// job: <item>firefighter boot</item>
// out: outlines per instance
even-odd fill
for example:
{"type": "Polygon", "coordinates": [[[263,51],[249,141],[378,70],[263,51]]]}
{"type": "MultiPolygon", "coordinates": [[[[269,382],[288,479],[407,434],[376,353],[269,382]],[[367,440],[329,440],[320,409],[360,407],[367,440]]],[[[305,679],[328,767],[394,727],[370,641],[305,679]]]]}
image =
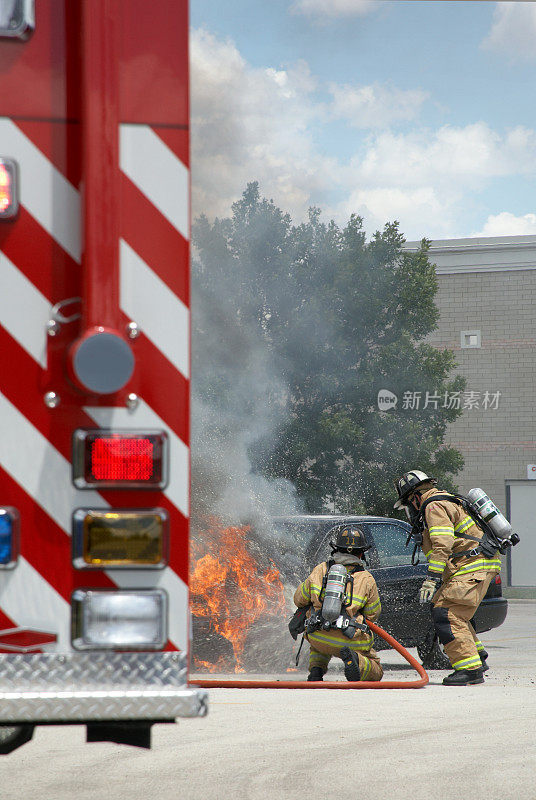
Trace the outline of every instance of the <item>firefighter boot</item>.
{"type": "Polygon", "coordinates": [[[343,647],[340,652],[340,656],[344,664],[344,672],[346,679],[350,682],[360,681],[360,672],[358,656],[347,647],[343,647]]]}
{"type": "Polygon", "coordinates": [[[323,681],[323,677],[324,673],[320,667],[312,667],[307,678],[307,681],[323,681]]]}
{"type": "Polygon", "coordinates": [[[480,684],[484,682],[483,672],[483,668],[481,667],[470,670],[456,670],[452,673],[443,679],[443,685],[454,686],[462,686],[480,684]]]}
{"type": "Polygon", "coordinates": [[[479,656],[481,660],[482,664],[482,671],[485,672],[489,670],[489,665],[488,667],[487,660],[488,654],[486,650],[483,649],[479,651],[479,656]]]}

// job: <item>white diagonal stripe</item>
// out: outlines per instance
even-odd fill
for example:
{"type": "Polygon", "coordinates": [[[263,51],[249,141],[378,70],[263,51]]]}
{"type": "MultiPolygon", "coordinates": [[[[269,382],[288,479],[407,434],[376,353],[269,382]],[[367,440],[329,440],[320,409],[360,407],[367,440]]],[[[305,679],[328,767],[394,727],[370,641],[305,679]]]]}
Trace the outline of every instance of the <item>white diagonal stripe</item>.
{"type": "Polygon", "coordinates": [[[16,569],[0,572],[0,608],[19,626],[54,633],[58,636],[57,647],[62,650],[70,650],[70,605],[40,574],[37,570],[22,557],[19,557],[16,569]]]}
{"type": "MultiPolygon", "coordinates": [[[[105,504],[97,492],[79,492],[71,486],[71,465],[4,396],[3,403],[7,404],[5,414],[0,414],[0,440],[2,457],[7,457],[10,465],[8,469],[33,498],[38,490],[44,501],[43,506],[64,529],[70,531],[70,515],[68,510],[78,505],[105,504]],[[57,503],[60,485],[67,488],[61,505],[57,503]],[[48,480],[46,470],[54,463],[54,477],[48,480]],[[21,425],[26,429],[24,435],[18,432],[21,425]],[[25,448],[20,447],[21,440],[27,443],[25,448]],[[47,493],[53,495],[47,501],[47,493]],[[43,459],[44,465],[40,464],[39,458],[43,459]]],[[[47,301],[4,255],[0,253],[0,280],[2,284],[0,295],[0,320],[14,337],[39,364],[43,367],[45,334],[43,320],[48,319],[49,309],[47,301]],[[31,312],[27,320],[26,312],[31,312]],[[4,291],[6,285],[10,291],[4,291]]],[[[170,481],[166,494],[172,503],[187,517],[189,512],[189,449],[160,417],[143,401],[133,413],[124,408],[92,408],[87,410],[100,427],[116,427],[131,428],[134,421],[138,427],[147,427],[167,430],[170,438],[170,481]]],[[[0,413],[3,400],[0,395],[0,413]]],[[[180,313],[175,306],[174,311],[176,315],[180,313]]],[[[187,330],[182,336],[188,337],[187,330]]]]}
{"type": "Polygon", "coordinates": [[[120,168],[150,201],[186,239],[189,239],[189,170],[150,127],[145,125],[121,124],[120,129],[120,168]]]}
{"type": "MultiPolygon", "coordinates": [[[[49,515],[67,534],[71,534],[71,512],[78,507],[106,508],[110,505],[97,492],[76,490],[71,483],[71,465],[4,395],[0,392],[0,439],[2,443],[0,463],[13,478],[49,515]]],[[[106,573],[119,587],[126,588],[162,586],[168,592],[170,599],[170,638],[177,647],[186,650],[188,643],[187,621],[188,617],[188,591],[186,585],[170,568],[160,571],[128,571],[114,570],[106,573]]],[[[0,595],[0,604],[9,616],[13,617],[19,625],[23,622],[4,605],[0,595]]],[[[13,572],[19,572],[20,563],[13,572]]],[[[27,602],[37,602],[35,597],[27,602]]],[[[7,585],[5,578],[1,586],[7,585]]]]}
{"type": "MultiPolygon", "coordinates": [[[[0,392],[0,461],[3,467],[37,504],[70,536],[71,514],[76,507],[109,507],[96,491],[78,491],[71,485],[71,465],[9,400],[0,392]]],[[[75,260],[80,261],[80,199],[77,191],[10,119],[0,118],[0,141],[3,155],[14,158],[20,166],[22,205],[75,260]]],[[[189,372],[189,313],[186,307],[126,244],[126,274],[122,282],[123,310],[137,321],[154,343],[186,377],[189,372]],[[161,323],[162,316],[175,322],[176,342],[161,323]],[[147,298],[155,299],[147,315],[147,298]]],[[[14,571],[0,571],[0,606],[19,624],[58,632],[60,649],[69,648],[69,604],[24,558],[20,558],[14,571]],[[55,619],[56,626],[46,622],[55,619]]],[[[46,366],[44,326],[49,317],[50,304],[6,256],[0,253],[0,322],[42,368],[46,366]],[[17,316],[17,309],[24,309],[24,315],[17,316]]],[[[158,168],[165,173],[167,184],[142,172],[139,186],[135,171],[129,176],[169,220],[187,237],[189,230],[188,205],[188,170],[148,128],[142,134],[143,144],[158,160],[158,168]],[[166,190],[157,202],[152,195],[163,186],[166,190]],[[167,191],[174,188],[176,201],[167,191]]],[[[188,590],[186,584],[169,567],[161,571],[108,571],[110,578],[121,588],[162,586],[170,597],[170,638],[179,649],[188,648],[188,590]]],[[[188,448],[170,431],[171,442],[171,480],[166,495],[184,514],[188,514],[188,448]]],[[[144,420],[151,420],[150,427],[169,428],[147,405],[142,404],[144,420]]],[[[126,134],[129,145],[139,146],[140,136],[126,134]]],[[[144,427],[150,424],[139,417],[135,421],[144,427]]],[[[130,417],[124,426],[129,427],[132,421],[130,417]]]]}
{"type": "Polygon", "coordinates": [[[0,250],[0,322],[9,332],[14,339],[45,369],[47,363],[45,326],[50,316],[50,304],[47,300],[15,265],[0,250]]]}
{"type": "Polygon", "coordinates": [[[76,490],[71,483],[71,465],[7,398],[0,392],[0,461],[3,467],[13,478],[49,515],[68,534],[71,530],[71,511],[79,506],[92,506],[101,507],[107,505],[97,492],[76,490]]]}
{"type": "Polygon", "coordinates": [[[78,192],[19,128],[12,120],[0,117],[0,142],[3,156],[13,158],[19,163],[20,181],[21,186],[20,193],[21,203],[27,210],[41,225],[76,261],[80,261],[80,200],[78,192]]]}
{"type": "Polygon", "coordinates": [[[120,283],[120,305],[126,315],[136,322],[152,342],[185,377],[189,378],[189,309],[167,286],[132,248],[125,241],[121,239],[120,248],[121,278],[120,283]]]}
{"type": "Polygon", "coordinates": [[[85,407],[85,411],[96,423],[100,428],[108,428],[127,429],[135,427],[139,429],[163,429],[167,431],[170,442],[170,477],[169,484],[164,492],[167,498],[181,511],[184,516],[188,516],[189,510],[189,449],[181,440],[145,402],[141,401],[138,406],[133,412],[121,407],[108,408],[104,407],[85,407]]]}

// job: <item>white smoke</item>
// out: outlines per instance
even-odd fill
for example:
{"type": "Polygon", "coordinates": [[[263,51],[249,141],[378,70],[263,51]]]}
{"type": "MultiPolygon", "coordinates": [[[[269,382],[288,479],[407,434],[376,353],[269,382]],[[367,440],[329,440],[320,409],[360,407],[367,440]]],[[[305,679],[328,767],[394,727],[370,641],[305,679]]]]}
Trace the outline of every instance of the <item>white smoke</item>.
{"type": "Polygon", "coordinates": [[[296,512],[298,505],[294,485],[283,479],[268,479],[256,473],[250,460],[250,449],[257,443],[275,437],[278,428],[287,418],[286,402],[287,388],[278,373],[272,356],[253,324],[233,304],[228,280],[196,281],[194,273],[193,397],[192,420],[192,496],[194,528],[203,525],[207,516],[214,515],[227,524],[253,524],[266,528],[272,516],[296,512]]]}

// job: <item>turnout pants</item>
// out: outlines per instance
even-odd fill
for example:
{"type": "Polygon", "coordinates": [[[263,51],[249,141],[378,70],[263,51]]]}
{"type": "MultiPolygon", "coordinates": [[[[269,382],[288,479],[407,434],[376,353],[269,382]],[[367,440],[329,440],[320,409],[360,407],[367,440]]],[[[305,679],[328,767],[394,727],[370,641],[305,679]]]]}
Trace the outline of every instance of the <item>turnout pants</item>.
{"type": "Polygon", "coordinates": [[[496,576],[496,570],[478,573],[472,573],[450,579],[440,587],[433,600],[432,617],[439,640],[455,670],[471,670],[481,667],[480,651],[484,648],[475,633],[471,620],[485,595],[491,581],[496,576]]]}
{"type": "Polygon", "coordinates": [[[383,670],[376,652],[371,647],[373,637],[366,636],[362,638],[358,636],[351,640],[334,631],[319,631],[306,635],[310,645],[309,670],[315,667],[320,667],[325,675],[332,656],[340,657],[340,650],[344,647],[348,647],[359,656],[360,680],[367,681],[380,681],[383,676],[383,670]]]}

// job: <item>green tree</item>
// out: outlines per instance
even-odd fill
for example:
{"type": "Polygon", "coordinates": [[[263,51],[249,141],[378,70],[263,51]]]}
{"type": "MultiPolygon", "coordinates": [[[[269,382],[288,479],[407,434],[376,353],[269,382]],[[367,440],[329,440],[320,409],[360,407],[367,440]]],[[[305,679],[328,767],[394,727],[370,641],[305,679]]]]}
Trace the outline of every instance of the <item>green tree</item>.
{"type": "MultiPolygon", "coordinates": [[[[202,216],[193,228],[197,256],[194,271],[194,287],[202,303],[203,293],[217,285],[223,312],[252,333],[270,355],[275,380],[270,403],[281,410],[278,426],[250,442],[249,455],[256,471],[270,478],[286,478],[294,484],[307,511],[319,512],[330,506],[339,512],[391,514],[394,497],[393,481],[405,470],[419,467],[436,476],[444,488],[454,488],[451,477],[464,465],[460,453],[444,444],[446,426],[462,412],[445,406],[445,397],[464,390],[463,378],[450,376],[455,366],[453,352],[432,347],[425,338],[437,325],[438,312],[434,302],[437,285],[435,270],[428,257],[429,242],[423,240],[417,253],[403,251],[404,239],[396,223],[388,224],[367,242],[361,219],[353,214],[343,230],[333,222],[323,223],[319,209],[310,209],[308,222],[293,227],[290,217],[260,195],[258,183],[250,183],[232,210],[232,218],[210,222],[202,216]],[[380,412],[377,403],[378,391],[387,389],[399,397],[396,408],[380,412]],[[415,393],[420,393],[420,408],[404,408],[415,393]]],[[[198,358],[199,385],[214,386],[219,371],[213,362],[209,371],[198,358]]]]}

